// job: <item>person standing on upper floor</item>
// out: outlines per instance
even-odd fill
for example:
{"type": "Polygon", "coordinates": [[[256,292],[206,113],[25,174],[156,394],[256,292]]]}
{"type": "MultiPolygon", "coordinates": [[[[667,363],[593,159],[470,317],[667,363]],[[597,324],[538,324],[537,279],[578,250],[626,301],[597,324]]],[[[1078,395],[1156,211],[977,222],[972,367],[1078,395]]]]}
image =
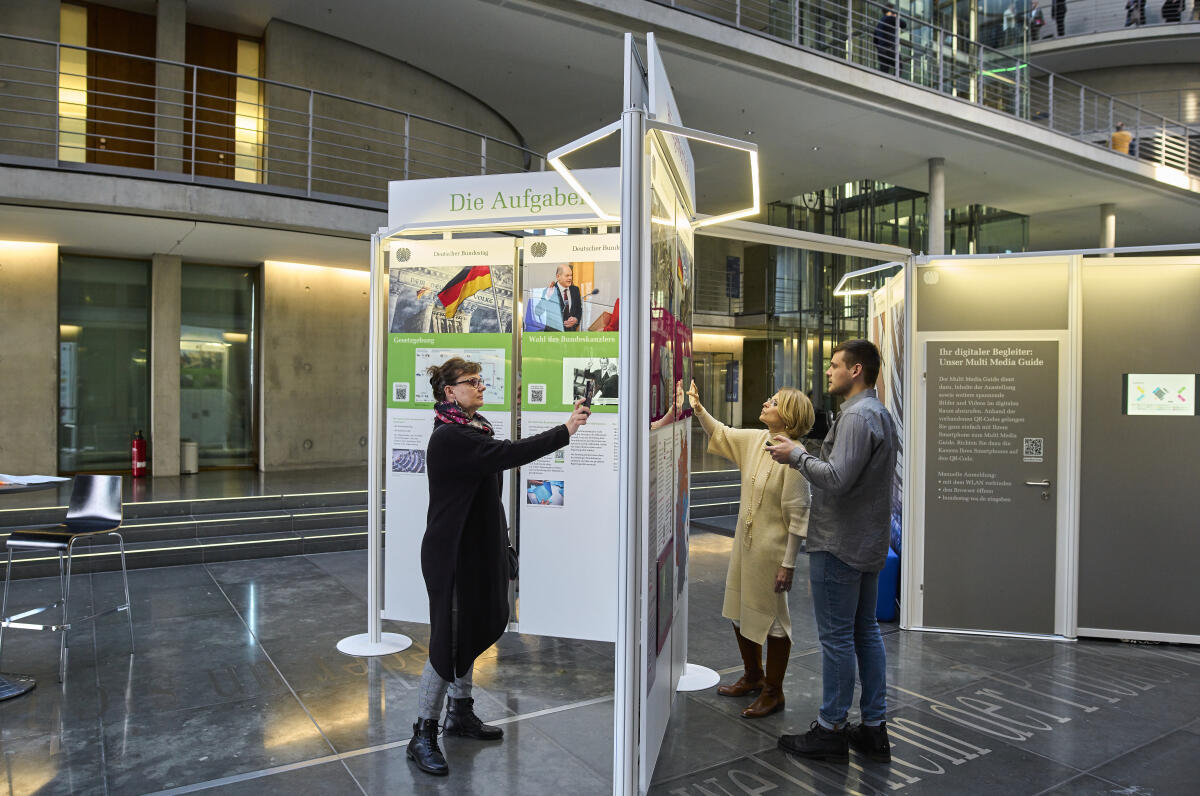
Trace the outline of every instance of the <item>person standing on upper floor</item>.
{"type": "Polygon", "coordinates": [[[1015,43],[1018,37],[1018,30],[1016,18],[1016,9],[1015,2],[1010,2],[1002,14],[1002,46],[1009,46],[1015,43]]]}
{"type": "Polygon", "coordinates": [[[1056,35],[1061,38],[1065,35],[1065,19],[1067,12],[1067,4],[1066,0],[1053,0],[1052,8],[1051,12],[1056,24],[1056,35]]]}
{"type": "Polygon", "coordinates": [[[817,456],[778,434],[769,449],[771,457],[798,470],[812,486],[813,495],[808,539],[809,569],[813,605],[822,651],[822,701],[818,716],[804,735],[782,735],[778,747],[800,757],[847,763],[850,745],[874,762],[890,762],[890,745],[886,728],[886,656],[876,617],[879,574],[885,564],[890,542],[891,495],[898,444],[895,423],[874,389],[882,361],[877,347],[867,340],[851,340],[836,346],[827,372],[829,393],[846,399],[817,456]],[[862,687],[860,703],[861,723],[848,728],[847,720],[854,693],[856,660],[862,687]]]}
{"type": "Polygon", "coordinates": [[[897,53],[899,29],[907,29],[907,23],[898,17],[894,5],[888,4],[875,28],[873,37],[876,51],[878,70],[895,76],[897,68],[897,53]]]}
{"type": "Polygon", "coordinates": [[[1030,40],[1034,41],[1038,40],[1041,30],[1044,25],[1044,14],[1039,5],[1039,0],[1033,0],[1029,13],[1029,20],[1030,40]]]}
{"type": "Polygon", "coordinates": [[[1184,8],[1185,0],[1165,0],[1161,8],[1162,17],[1165,23],[1177,23],[1181,21],[1184,8]]]}
{"type": "Polygon", "coordinates": [[[1125,7],[1126,11],[1125,26],[1146,25],[1145,6],[1146,0],[1127,0],[1125,7]]]}
{"type": "Polygon", "coordinates": [[[1129,155],[1133,135],[1126,130],[1123,122],[1118,122],[1115,127],[1110,139],[1110,146],[1115,151],[1124,154],[1129,155]]]}

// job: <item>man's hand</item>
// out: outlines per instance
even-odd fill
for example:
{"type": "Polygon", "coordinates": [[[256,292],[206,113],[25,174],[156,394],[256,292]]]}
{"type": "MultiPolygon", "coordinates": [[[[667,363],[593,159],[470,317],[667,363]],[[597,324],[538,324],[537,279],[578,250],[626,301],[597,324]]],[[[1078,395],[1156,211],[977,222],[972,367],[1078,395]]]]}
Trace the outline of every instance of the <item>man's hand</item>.
{"type": "Polygon", "coordinates": [[[797,443],[783,435],[775,435],[772,440],[773,444],[768,446],[767,449],[770,453],[771,457],[777,462],[783,464],[790,464],[790,455],[793,450],[798,447],[797,443]]]}
{"type": "Polygon", "coordinates": [[[687,395],[690,407],[694,409],[700,405],[700,401],[697,386],[693,378],[687,393],[687,395]]]}
{"type": "Polygon", "coordinates": [[[564,323],[564,327],[568,329],[573,328],[578,324],[578,319],[574,317],[569,317],[564,323]]]}
{"type": "Polygon", "coordinates": [[[790,592],[793,582],[794,570],[780,565],[775,578],[775,593],[786,592],[790,592]]]}

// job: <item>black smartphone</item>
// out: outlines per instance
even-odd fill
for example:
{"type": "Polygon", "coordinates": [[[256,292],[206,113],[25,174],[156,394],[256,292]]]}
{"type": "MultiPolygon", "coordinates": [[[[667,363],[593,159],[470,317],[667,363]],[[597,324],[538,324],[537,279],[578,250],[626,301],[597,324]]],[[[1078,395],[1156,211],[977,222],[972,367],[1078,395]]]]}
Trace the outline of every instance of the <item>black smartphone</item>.
{"type": "Polygon", "coordinates": [[[596,383],[592,380],[586,381],[584,397],[582,405],[590,407],[593,399],[596,387],[596,383]]]}

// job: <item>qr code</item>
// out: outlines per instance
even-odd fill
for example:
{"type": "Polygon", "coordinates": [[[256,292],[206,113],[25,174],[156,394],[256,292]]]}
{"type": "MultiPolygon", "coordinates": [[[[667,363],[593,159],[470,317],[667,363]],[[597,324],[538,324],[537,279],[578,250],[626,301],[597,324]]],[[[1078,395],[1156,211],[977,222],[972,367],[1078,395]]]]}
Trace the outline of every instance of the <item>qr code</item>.
{"type": "Polygon", "coordinates": [[[532,405],[546,405],[546,384],[530,384],[528,391],[528,403],[532,405]]]}
{"type": "Polygon", "coordinates": [[[396,382],[392,384],[393,401],[398,402],[407,402],[409,399],[409,383],[396,382]]]}
{"type": "Polygon", "coordinates": [[[1034,457],[1039,458],[1044,456],[1044,438],[1024,438],[1023,443],[1023,457],[1034,457]]]}

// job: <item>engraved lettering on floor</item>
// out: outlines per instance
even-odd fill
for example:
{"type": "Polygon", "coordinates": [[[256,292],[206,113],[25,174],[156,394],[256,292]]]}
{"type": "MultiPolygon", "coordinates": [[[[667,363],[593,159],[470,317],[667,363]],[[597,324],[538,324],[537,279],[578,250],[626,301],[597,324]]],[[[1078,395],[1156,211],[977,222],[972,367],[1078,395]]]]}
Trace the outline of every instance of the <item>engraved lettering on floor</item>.
{"type": "Polygon", "coordinates": [[[917,700],[898,709],[915,708],[939,718],[941,722],[898,716],[887,721],[892,747],[892,765],[861,764],[853,752],[848,766],[818,763],[772,751],[756,753],[716,771],[711,770],[660,785],[672,796],[733,796],[768,793],[777,790],[818,794],[851,792],[871,796],[894,793],[928,778],[943,776],[984,758],[998,748],[986,741],[987,736],[1015,746],[1055,730],[1081,716],[1093,715],[1125,700],[1138,699],[1162,687],[1193,676],[1200,664],[1200,658],[1169,650],[1155,651],[1155,660],[1125,658],[1113,651],[1075,649],[1069,661],[1051,659],[1024,668],[1017,674],[993,673],[973,684],[968,692],[941,698],[927,696],[900,686],[889,685],[889,689],[917,700]],[[964,738],[962,729],[985,736],[974,741],[964,738]],[[1051,671],[1038,671],[1039,666],[1049,666],[1051,671]]]}

